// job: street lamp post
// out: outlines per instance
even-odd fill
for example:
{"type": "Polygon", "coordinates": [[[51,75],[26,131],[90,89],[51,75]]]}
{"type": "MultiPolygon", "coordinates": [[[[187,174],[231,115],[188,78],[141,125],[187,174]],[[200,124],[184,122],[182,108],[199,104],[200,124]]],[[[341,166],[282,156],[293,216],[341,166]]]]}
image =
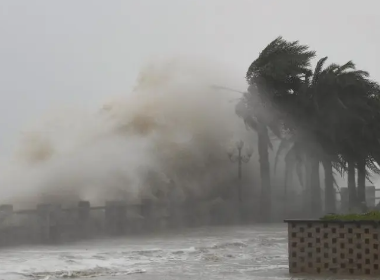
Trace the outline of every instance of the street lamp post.
{"type": "Polygon", "coordinates": [[[229,158],[233,163],[238,163],[238,196],[240,203],[242,200],[241,190],[242,184],[241,185],[242,178],[242,163],[248,163],[252,155],[252,151],[248,150],[247,154],[243,156],[242,151],[244,146],[244,142],[240,140],[236,144],[237,151],[237,155],[232,151],[231,150],[228,154],[229,158]]]}

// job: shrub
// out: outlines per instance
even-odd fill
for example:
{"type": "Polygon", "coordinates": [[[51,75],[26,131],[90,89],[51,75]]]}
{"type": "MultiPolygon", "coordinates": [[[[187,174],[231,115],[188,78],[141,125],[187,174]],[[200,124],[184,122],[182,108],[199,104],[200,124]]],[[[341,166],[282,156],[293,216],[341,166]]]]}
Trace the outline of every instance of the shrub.
{"type": "Polygon", "coordinates": [[[340,214],[342,215],[334,214],[328,214],[321,218],[321,220],[328,221],[360,221],[367,220],[380,221],[380,211],[372,211],[362,214],[353,214],[355,213],[347,214],[340,214]]]}

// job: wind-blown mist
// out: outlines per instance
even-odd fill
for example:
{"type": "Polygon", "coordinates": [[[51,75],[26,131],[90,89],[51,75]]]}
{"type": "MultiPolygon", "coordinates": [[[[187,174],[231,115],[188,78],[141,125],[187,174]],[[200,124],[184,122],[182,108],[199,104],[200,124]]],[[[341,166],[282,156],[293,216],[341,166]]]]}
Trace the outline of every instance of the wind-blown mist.
{"type": "Polygon", "coordinates": [[[247,144],[252,143],[252,133],[247,137],[248,133],[240,119],[236,117],[231,99],[239,97],[234,93],[213,90],[209,85],[214,84],[226,84],[229,80],[214,67],[182,61],[170,61],[166,63],[149,65],[140,73],[136,86],[132,92],[104,104],[101,108],[94,108],[94,114],[78,108],[47,116],[45,120],[22,137],[18,150],[10,164],[4,169],[0,181],[0,203],[14,203],[16,207],[34,207],[36,203],[57,203],[68,204],[75,203],[79,200],[89,200],[94,204],[103,204],[106,200],[123,199],[132,202],[139,202],[142,198],[149,197],[156,199],[164,198],[174,189],[176,202],[191,197],[197,199],[211,199],[232,188],[236,177],[236,167],[231,164],[226,154],[226,148],[236,139],[243,139],[247,144]]]}

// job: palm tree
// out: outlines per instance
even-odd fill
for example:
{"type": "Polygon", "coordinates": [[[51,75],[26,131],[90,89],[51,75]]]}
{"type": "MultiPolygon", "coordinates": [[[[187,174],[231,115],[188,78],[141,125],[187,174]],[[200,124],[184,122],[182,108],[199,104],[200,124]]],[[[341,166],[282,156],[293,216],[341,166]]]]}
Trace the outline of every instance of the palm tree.
{"type": "Polygon", "coordinates": [[[371,166],[371,158],[365,158],[368,153],[368,146],[366,145],[364,151],[359,152],[358,145],[363,146],[366,141],[368,144],[369,139],[364,139],[362,134],[358,133],[358,130],[352,128],[364,127],[370,120],[372,111],[368,103],[368,97],[378,93],[378,85],[367,79],[368,73],[364,71],[356,70],[354,64],[350,61],[341,66],[333,64],[322,71],[322,68],[325,58],[320,60],[317,66],[319,72],[317,82],[314,86],[313,99],[316,109],[317,120],[321,125],[317,135],[317,139],[323,147],[325,156],[324,163],[326,178],[326,210],[330,211],[336,208],[331,204],[335,199],[335,192],[332,191],[333,186],[331,170],[332,164],[332,160],[341,165],[342,163],[341,158],[346,159],[347,167],[344,166],[348,174],[349,204],[351,208],[356,206],[359,198],[355,183],[355,166],[362,166],[359,170],[360,176],[359,182],[364,190],[360,193],[365,195],[365,179],[361,179],[365,172],[365,165],[371,166]]]}
{"type": "Polygon", "coordinates": [[[366,209],[366,197],[365,186],[366,178],[369,179],[369,173],[380,173],[378,166],[380,162],[380,149],[379,142],[380,136],[379,132],[380,108],[378,98],[373,98],[379,95],[379,88],[377,84],[367,80],[361,82],[365,87],[361,89],[353,88],[357,95],[356,97],[350,97],[350,102],[345,102],[352,113],[351,117],[347,118],[347,131],[346,136],[343,140],[342,147],[344,147],[343,156],[346,159],[348,167],[348,186],[352,195],[355,199],[349,199],[350,204],[350,208],[357,208],[361,207],[364,212],[366,209]],[[355,179],[355,167],[357,170],[357,186],[356,193],[354,193],[355,179]],[[361,117],[354,119],[355,114],[361,117]],[[348,122],[350,122],[350,126],[348,129],[348,122]],[[376,94],[375,96],[371,94],[376,94]]]}
{"type": "Polygon", "coordinates": [[[370,172],[378,174],[380,171],[378,167],[380,162],[380,98],[379,100],[380,92],[380,88],[375,82],[369,91],[369,95],[367,99],[368,103],[368,107],[366,111],[366,123],[360,128],[359,134],[362,138],[362,142],[360,146],[361,154],[357,161],[358,179],[358,191],[357,196],[359,205],[364,205],[366,211],[366,199],[365,184],[366,178],[369,179],[370,172]]]}
{"type": "MultiPolygon", "coordinates": [[[[323,65],[327,59],[327,56],[318,61],[313,73],[306,77],[303,87],[288,98],[284,108],[288,113],[285,123],[291,135],[291,141],[287,140],[281,142],[276,157],[276,163],[280,154],[287,146],[282,144],[286,141],[292,147],[288,149],[287,156],[293,158],[292,168],[288,169],[291,173],[294,167],[297,167],[299,177],[305,177],[304,185],[305,189],[305,208],[303,212],[315,215],[319,215],[322,211],[321,191],[319,177],[319,169],[322,159],[328,159],[327,155],[322,157],[326,148],[325,127],[320,116],[318,115],[317,108],[318,104],[315,101],[315,96],[323,85],[326,86],[325,82],[321,81],[323,76],[323,65]],[[299,165],[303,165],[302,170],[299,165]]],[[[323,165],[331,172],[325,172],[326,195],[330,196],[334,189],[333,171],[331,161],[325,160],[325,163],[331,163],[323,165]]],[[[331,208],[335,208],[333,203],[331,201],[331,208]]],[[[304,180],[300,179],[301,185],[304,180]]]]}
{"type": "Polygon", "coordinates": [[[247,72],[246,77],[249,86],[248,91],[237,105],[236,110],[237,115],[242,118],[248,127],[257,132],[258,136],[258,149],[260,165],[261,187],[261,207],[263,219],[271,220],[271,194],[270,171],[268,149],[272,148],[269,135],[270,131],[280,138],[281,136],[280,130],[283,111],[278,110],[276,99],[283,96],[288,96],[299,90],[305,82],[305,77],[310,76],[310,60],[315,56],[315,52],[309,50],[308,46],[300,45],[298,41],[289,42],[279,37],[273,41],[261,52],[259,56],[250,66],[247,72]]]}
{"type": "Polygon", "coordinates": [[[334,182],[334,169],[340,172],[347,172],[350,206],[352,207],[365,200],[365,178],[369,176],[369,171],[379,172],[377,165],[380,161],[380,115],[379,88],[378,84],[368,79],[368,72],[355,70],[355,65],[350,61],[343,65],[332,64],[324,68],[327,57],[320,59],[312,72],[310,68],[310,60],[316,55],[306,45],[299,45],[298,41],[289,42],[279,37],[267,46],[250,66],[246,75],[249,86],[247,91],[235,108],[238,116],[242,118],[247,126],[257,132],[261,180],[261,207],[264,219],[271,219],[271,194],[270,171],[268,150],[273,148],[268,134],[272,133],[282,140],[276,156],[283,150],[287,142],[288,152],[286,158],[287,166],[286,176],[295,168],[300,178],[306,174],[304,185],[309,192],[306,202],[314,214],[321,211],[321,194],[319,178],[319,169],[321,162],[325,172],[325,212],[336,212],[334,182]],[[355,170],[358,169],[358,189],[356,189],[355,170]],[[286,131],[289,137],[282,137],[286,131]]]}
{"type": "Polygon", "coordinates": [[[341,67],[335,67],[335,72],[337,75],[337,96],[340,101],[339,116],[339,124],[335,129],[335,141],[337,141],[339,148],[339,152],[341,156],[347,164],[347,175],[349,194],[349,205],[350,209],[365,205],[365,181],[368,174],[366,170],[368,169],[374,172],[379,172],[377,165],[379,159],[379,130],[377,124],[379,120],[379,105],[378,98],[380,91],[379,85],[375,82],[368,79],[369,75],[366,71],[355,70],[355,65],[351,62],[349,62],[341,67]],[[355,169],[358,169],[358,188],[356,188],[355,169]]]}
{"type": "MultiPolygon", "coordinates": [[[[353,147],[347,139],[358,139],[346,131],[342,131],[341,127],[350,126],[359,119],[362,127],[366,122],[363,118],[363,110],[368,114],[367,121],[372,115],[367,102],[369,96],[374,96],[378,89],[377,84],[367,79],[367,72],[355,70],[355,66],[351,61],[341,66],[333,64],[326,68],[322,67],[328,58],[324,57],[318,61],[311,79],[306,79],[303,89],[292,95],[292,102],[286,102],[292,106],[287,107],[289,114],[286,122],[290,129],[292,136],[292,148],[288,150],[288,156],[293,153],[292,160],[305,165],[306,173],[306,189],[309,193],[305,200],[310,207],[311,212],[315,214],[321,212],[322,206],[319,179],[319,166],[321,162],[325,172],[325,212],[336,212],[333,167],[341,172],[343,163],[341,154],[343,154],[348,166],[348,183],[350,195],[350,204],[354,205],[357,200],[357,195],[355,183],[355,164],[358,159],[360,177],[359,181],[361,185],[365,185],[365,165],[371,166],[371,170],[375,170],[374,160],[370,158],[367,150],[367,159],[353,155],[353,147]],[[358,98],[354,99],[349,93],[354,93],[358,98]],[[340,147],[349,145],[345,149],[340,147]]],[[[281,145],[286,142],[283,140],[277,152],[276,162],[279,154],[285,149],[286,145],[281,145]]],[[[364,192],[360,192],[362,198],[364,192]]]]}

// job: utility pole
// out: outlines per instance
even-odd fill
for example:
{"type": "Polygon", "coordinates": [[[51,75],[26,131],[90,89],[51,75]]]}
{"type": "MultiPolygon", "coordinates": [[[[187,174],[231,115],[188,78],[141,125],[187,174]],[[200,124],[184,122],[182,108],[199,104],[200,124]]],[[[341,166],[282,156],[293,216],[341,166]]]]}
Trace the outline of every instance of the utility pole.
{"type": "Polygon", "coordinates": [[[243,155],[242,151],[244,146],[244,142],[241,140],[236,143],[237,154],[238,155],[234,154],[234,151],[228,152],[229,159],[234,163],[238,163],[238,197],[240,202],[242,202],[242,197],[241,193],[242,185],[242,164],[244,163],[248,163],[252,155],[252,151],[248,150],[247,154],[243,155]]]}

